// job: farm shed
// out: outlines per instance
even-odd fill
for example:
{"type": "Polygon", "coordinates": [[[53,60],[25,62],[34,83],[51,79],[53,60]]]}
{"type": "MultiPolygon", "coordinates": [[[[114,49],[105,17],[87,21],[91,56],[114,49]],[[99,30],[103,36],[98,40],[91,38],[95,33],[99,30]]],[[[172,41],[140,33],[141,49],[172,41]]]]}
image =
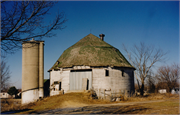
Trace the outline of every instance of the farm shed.
{"type": "Polygon", "coordinates": [[[100,38],[92,34],[89,34],[73,45],[64,51],[63,53],[55,63],[48,71],[49,73],[50,71],[50,96],[59,94],[61,92],[65,93],[69,91],[77,91],[88,90],[92,89],[96,91],[97,95],[100,96],[99,90],[107,90],[116,91],[116,92],[121,90],[125,91],[125,90],[129,93],[133,93],[134,91],[134,72],[135,68],[130,64],[117,48],[114,47],[104,41],[104,34],[100,34],[100,38]]]}
{"type": "Polygon", "coordinates": [[[5,91],[1,91],[0,94],[0,98],[10,98],[12,96],[10,95],[6,92],[5,91]]]}

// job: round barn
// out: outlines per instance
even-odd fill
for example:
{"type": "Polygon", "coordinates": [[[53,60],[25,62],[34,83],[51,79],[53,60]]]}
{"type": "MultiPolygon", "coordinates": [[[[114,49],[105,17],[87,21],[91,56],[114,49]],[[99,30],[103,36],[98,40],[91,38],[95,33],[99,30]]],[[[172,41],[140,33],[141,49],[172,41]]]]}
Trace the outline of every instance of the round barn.
{"type": "Polygon", "coordinates": [[[126,91],[130,93],[134,92],[134,72],[135,68],[131,65],[121,53],[119,50],[105,42],[104,39],[105,34],[99,34],[100,38],[97,37],[92,34],[89,34],[73,45],[64,51],[63,53],[48,72],[50,72],[50,96],[59,94],[61,92],[65,93],[71,91],[75,91],[73,92],[80,91],[88,90],[92,89],[96,91],[97,95],[101,95],[99,91],[116,91],[114,92],[122,91],[126,91]]]}

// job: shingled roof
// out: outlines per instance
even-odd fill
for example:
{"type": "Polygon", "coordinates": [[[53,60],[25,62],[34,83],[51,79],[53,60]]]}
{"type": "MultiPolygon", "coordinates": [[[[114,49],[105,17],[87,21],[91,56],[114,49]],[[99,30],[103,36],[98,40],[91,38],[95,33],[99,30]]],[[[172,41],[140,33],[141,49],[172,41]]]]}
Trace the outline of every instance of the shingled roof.
{"type": "Polygon", "coordinates": [[[92,34],[90,34],[86,36],[72,46],[65,50],[63,53],[55,63],[53,66],[49,71],[53,69],[63,68],[66,67],[81,66],[85,65],[86,66],[108,66],[123,67],[127,67],[134,68],[126,59],[121,53],[119,50],[97,37],[92,34]]]}

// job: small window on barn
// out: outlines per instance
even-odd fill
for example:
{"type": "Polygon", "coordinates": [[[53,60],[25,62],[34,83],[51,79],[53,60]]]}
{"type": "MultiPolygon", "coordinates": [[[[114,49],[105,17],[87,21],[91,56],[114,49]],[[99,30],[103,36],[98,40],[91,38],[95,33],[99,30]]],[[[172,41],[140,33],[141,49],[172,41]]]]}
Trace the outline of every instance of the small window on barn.
{"type": "Polygon", "coordinates": [[[59,84],[58,81],[54,81],[54,84],[59,84]]]}
{"type": "Polygon", "coordinates": [[[124,75],[124,70],[122,70],[122,77],[126,77],[124,75]]]}
{"type": "Polygon", "coordinates": [[[61,82],[59,82],[59,90],[61,90],[61,82]]]}
{"type": "Polygon", "coordinates": [[[106,70],[105,73],[106,76],[109,76],[109,70],[106,70]]]}

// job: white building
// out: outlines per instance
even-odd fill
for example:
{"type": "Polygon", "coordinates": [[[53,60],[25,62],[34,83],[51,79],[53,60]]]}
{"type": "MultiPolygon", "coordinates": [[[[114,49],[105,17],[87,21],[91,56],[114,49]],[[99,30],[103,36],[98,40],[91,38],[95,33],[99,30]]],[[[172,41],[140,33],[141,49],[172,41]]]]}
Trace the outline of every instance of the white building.
{"type": "Polygon", "coordinates": [[[167,93],[166,89],[161,89],[157,91],[160,93],[167,93]]]}
{"type": "Polygon", "coordinates": [[[91,34],[89,34],[83,38],[75,44],[64,51],[63,53],[48,72],[50,72],[50,96],[59,94],[59,93],[63,91],[65,93],[69,91],[77,91],[88,90],[92,89],[96,91],[97,95],[99,96],[101,92],[98,91],[102,90],[112,90],[116,92],[120,91],[127,91],[127,93],[133,93],[134,91],[134,72],[135,68],[131,65],[121,53],[119,50],[105,42],[103,37],[105,36],[102,34],[100,35],[101,39],[91,34]]]}
{"type": "Polygon", "coordinates": [[[171,90],[171,94],[180,94],[180,92],[179,87],[176,87],[171,90]]]}
{"type": "Polygon", "coordinates": [[[4,91],[0,93],[0,98],[10,98],[12,96],[10,95],[6,92],[5,93],[4,91]]]}

